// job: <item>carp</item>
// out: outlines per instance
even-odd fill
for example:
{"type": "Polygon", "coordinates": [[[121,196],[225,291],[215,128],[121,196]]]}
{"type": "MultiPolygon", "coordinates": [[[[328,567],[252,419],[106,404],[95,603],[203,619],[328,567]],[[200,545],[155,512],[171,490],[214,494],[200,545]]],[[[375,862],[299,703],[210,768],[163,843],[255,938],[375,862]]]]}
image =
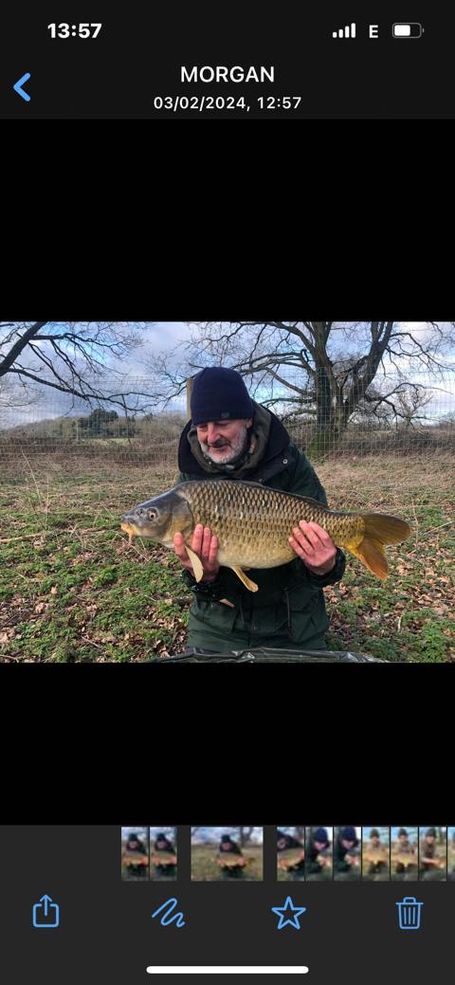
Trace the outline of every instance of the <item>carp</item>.
{"type": "Polygon", "coordinates": [[[123,516],[121,526],[129,535],[150,538],[169,548],[173,547],[173,538],[176,532],[182,533],[197,582],[203,578],[202,563],[190,546],[195,525],[200,524],[209,528],[219,541],[218,562],[222,565],[231,568],[250,591],[257,591],[258,587],[245,573],[245,569],[271,568],[291,562],[297,556],[288,541],[300,520],[316,522],[327,532],[336,546],[346,549],[361,561],[364,566],[380,579],[385,579],[389,573],[383,545],[399,543],[408,537],[411,531],[407,522],[397,517],[379,513],[357,513],[333,511],[311,498],[277,490],[258,483],[236,480],[216,479],[206,481],[188,480],[152,499],[138,505],[123,516]]]}

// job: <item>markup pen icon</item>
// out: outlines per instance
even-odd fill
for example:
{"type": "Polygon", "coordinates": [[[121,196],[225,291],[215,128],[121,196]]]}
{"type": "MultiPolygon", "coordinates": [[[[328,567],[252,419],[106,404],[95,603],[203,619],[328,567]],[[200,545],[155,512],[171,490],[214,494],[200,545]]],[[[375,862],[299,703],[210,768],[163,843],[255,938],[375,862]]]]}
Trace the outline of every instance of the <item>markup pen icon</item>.
{"type": "Polygon", "coordinates": [[[173,911],[177,906],[177,899],[175,898],[170,898],[166,901],[152,913],[152,919],[156,918],[160,914],[162,914],[160,921],[162,926],[166,926],[175,922],[177,927],[181,927],[185,926],[185,920],[182,912],[173,913],[173,911]]]}

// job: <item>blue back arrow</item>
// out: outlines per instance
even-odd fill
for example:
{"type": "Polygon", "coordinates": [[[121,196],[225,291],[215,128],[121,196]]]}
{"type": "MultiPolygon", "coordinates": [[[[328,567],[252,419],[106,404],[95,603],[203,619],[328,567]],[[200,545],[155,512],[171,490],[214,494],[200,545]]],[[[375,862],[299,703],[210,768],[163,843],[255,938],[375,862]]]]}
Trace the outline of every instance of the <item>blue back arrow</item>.
{"type": "Polygon", "coordinates": [[[22,89],[22,85],[26,83],[31,77],[31,73],[27,72],[14,84],[13,88],[16,93],[22,97],[26,101],[31,101],[31,96],[26,92],[22,89]]]}

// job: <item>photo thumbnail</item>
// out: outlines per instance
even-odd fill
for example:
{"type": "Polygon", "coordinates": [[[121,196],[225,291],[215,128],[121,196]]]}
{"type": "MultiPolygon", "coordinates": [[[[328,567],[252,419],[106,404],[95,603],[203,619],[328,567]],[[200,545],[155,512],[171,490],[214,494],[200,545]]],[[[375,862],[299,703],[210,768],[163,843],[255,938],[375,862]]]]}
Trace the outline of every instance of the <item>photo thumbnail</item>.
{"type": "Polygon", "coordinates": [[[244,881],[260,881],[263,877],[263,829],[259,827],[193,827],[191,831],[191,876],[193,881],[209,881],[238,879],[244,881]]]}

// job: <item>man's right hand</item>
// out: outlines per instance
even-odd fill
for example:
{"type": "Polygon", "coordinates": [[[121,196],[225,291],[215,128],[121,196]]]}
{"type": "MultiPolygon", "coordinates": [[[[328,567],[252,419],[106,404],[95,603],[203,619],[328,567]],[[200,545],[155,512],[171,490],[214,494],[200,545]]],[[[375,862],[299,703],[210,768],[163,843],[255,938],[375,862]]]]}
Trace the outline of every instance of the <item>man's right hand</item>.
{"type": "MultiPolygon", "coordinates": [[[[215,579],[218,573],[220,565],[217,560],[217,556],[219,545],[218,538],[212,534],[210,528],[197,524],[193,533],[191,545],[192,550],[197,554],[201,561],[204,573],[203,581],[211,581],[215,579]]],[[[184,567],[194,575],[192,563],[187,553],[183,536],[181,533],[175,533],[173,540],[174,550],[184,567]]]]}

